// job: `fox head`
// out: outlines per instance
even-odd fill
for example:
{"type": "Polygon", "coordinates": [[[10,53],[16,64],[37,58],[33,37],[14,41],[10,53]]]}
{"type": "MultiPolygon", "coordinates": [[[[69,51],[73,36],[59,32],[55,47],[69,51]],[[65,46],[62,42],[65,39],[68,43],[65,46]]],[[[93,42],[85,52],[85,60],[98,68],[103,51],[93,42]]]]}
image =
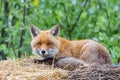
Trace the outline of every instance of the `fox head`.
{"type": "Polygon", "coordinates": [[[60,29],[59,25],[57,25],[53,26],[50,30],[41,30],[35,26],[33,25],[31,25],[30,30],[30,34],[31,32],[32,39],[31,43],[32,51],[34,54],[38,54],[39,55],[39,59],[42,60],[44,60],[48,58],[53,58],[57,53],[58,55],[59,47],[59,41],[57,39],[60,29]]]}

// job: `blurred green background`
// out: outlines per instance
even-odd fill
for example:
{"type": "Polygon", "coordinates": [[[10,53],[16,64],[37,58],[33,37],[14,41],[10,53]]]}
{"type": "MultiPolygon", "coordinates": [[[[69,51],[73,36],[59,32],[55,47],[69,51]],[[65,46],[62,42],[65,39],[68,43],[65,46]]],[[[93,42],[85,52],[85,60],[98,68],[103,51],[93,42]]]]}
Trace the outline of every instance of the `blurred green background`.
{"type": "Polygon", "coordinates": [[[59,23],[61,27],[61,31],[60,36],[73,40],[78,39],[85,39],[87,38],[95,40],[99,42],[105,46],[110,52],[113,64],[114,63],[120,63],[120,1],[118,0],[0,0],[0,59],[3,60],[10,58],[15,59],[19,57],[23,57],[27,56],[32,55],[30,44],[31,38],[29,29],[31,24],[33,24],[37,26],[42,30],[51,28],[55,24],[59,23]]]}

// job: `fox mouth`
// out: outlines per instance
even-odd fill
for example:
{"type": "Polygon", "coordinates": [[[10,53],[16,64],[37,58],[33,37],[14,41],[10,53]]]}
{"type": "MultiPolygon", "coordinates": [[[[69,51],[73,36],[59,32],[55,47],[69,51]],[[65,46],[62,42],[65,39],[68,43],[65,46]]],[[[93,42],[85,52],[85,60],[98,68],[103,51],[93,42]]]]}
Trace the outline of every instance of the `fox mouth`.
{"type": "Polygon", "coordinates": [[[37,49],[34,48],[32,52],[33,52],[33,53],[38,55],[40,60],[44,60],[49,58],[53,58],[57,53],[58,55],[58,49],[56,48],[52,48],[47,50],[43,50],[37,49]],[[43,53],[43,51],[44,51],[44,52],[43,53]]]}

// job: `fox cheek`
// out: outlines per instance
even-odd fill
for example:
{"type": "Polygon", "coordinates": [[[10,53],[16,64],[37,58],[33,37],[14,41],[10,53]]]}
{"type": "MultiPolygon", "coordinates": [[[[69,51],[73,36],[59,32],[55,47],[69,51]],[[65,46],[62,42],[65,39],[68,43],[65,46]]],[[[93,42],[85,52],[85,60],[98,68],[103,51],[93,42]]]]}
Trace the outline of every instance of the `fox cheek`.
{"type": "Polygon", "coordinates": [[[40,50],[39,50],[35,48],[33,48],[32,51],[33,54],[37,54],[40,55],[40,50]]]}
{"type": "Polygon", "coordinates": [[[33,48],[32,51],[33,54],[38,54],[38,52],[36,48],[33,48]]]}
{"type": "Polygon", "coordinates": [[[57,54],[58,54],[58,49],[56,48],[52,48],[54,49],[49,49],[48,52],[51,56],[52,54],[52,57],[57,54]]]}

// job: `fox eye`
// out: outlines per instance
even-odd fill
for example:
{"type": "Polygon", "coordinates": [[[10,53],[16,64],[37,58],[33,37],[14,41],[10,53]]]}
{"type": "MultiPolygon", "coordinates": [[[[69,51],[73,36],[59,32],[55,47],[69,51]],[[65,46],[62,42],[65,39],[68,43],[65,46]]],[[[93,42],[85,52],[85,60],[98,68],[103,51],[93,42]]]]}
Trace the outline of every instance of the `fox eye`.
{"type": "Polygon", "coordinates": [[[53,42],[48,42],[47,45],[51,45],[52,43],[53,42]]]}
{"type": "Polygon", "coordinates": [[[41,45],[41,42],[37,43],[40,45],[41,45]]]}

